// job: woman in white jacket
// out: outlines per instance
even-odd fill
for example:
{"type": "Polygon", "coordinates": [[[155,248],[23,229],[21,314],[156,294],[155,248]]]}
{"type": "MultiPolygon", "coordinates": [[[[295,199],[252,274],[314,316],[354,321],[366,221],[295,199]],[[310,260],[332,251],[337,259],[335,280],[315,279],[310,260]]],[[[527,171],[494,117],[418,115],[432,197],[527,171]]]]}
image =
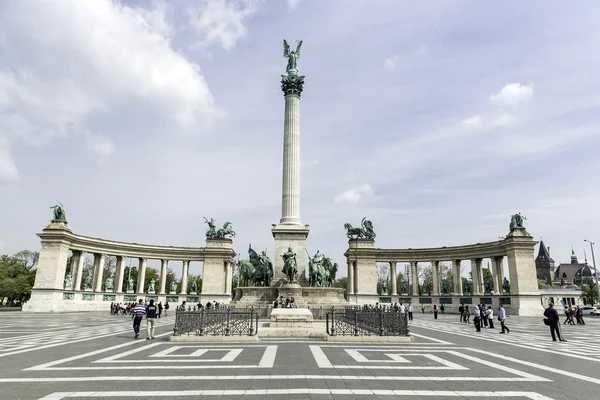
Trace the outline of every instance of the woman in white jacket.
{"type": "Polygon", "coordinates": [[[493,311],[491,306],[489,306],[486,312],[486,315],[488,319],[490,329],[494,329],[493,320],[493,311]]]}

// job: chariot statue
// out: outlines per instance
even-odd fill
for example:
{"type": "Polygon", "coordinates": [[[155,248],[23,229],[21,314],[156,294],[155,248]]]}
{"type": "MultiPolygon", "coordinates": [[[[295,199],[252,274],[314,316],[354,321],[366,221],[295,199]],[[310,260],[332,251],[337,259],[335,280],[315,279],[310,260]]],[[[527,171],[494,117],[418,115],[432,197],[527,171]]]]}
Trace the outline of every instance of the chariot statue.
{"type": "Polygon", "coordinates": [[[72,285],[72,278],[71,274],[67,274],[64,281],[64,289],[66,289],[70,290],[72,285]]]}
{"type": "Polygon", "coordinates": [[[58,200],[56,205],[49,207],[54,210],[53,211],[53,220],[51,221],[62,222],[67,222],[66,220],[66,216],[64,207],[58,200]]]}
{"type": "Polygon", "coordinates": [[[205,216],[204,218],[205,222],[208,226],[208,228],[206,232],[206,238],[215,238],[216,234],[215,218],[211,218],[209,221],[205,216]]]}
{"type": "Polygon", "coordinates": [[[231,222],[226,221],[222,228],[216,228],[215,221],[214,217],[209,220],[204,218],[206,223],[208,224],[208,228],[206,232],[206,238],[212,239],[216,239],[231,238],[236,236],[235,231],[233,231],[231,222]]]}
{"type": "Polygon", "coordinates": [[[348,239],[375,239],[376,235],[373,229],[372,222],[364,217],[361,222],[361,227],[354,227],[349,223],[345,223],[344,226],[347,232],[348,239]]]}
{"type": "Polygon", "coordinates": [[[286,276],[289,283],[293,283],[297,282],[298,276],[296,253],[292,251],[290,246],[287,251],[281,257],[283,258],[284,264],[283,268],[283,272],[286,276]]]}
{"type": "Polygon", "coordinates": [[[519,212],[519,213],[512,215],[510,225],[509,224],[510,231],[514,231],[516,229],[524,229],[524,220],[526,220],[526,217],[524,216],[519,212]]]}

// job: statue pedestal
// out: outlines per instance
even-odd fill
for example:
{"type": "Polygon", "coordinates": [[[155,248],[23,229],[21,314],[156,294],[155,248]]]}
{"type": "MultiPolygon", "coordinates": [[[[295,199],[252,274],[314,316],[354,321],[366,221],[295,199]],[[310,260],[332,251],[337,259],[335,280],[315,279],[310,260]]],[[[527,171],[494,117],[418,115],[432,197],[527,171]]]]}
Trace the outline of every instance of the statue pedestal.
{"type": "Polygon", "coordinates": [[[128,294],[132,294],[135,292],[132,290],[127,290],[126,293],[128,294]]]}
{"type": "Polygon", "coordinates": [[[152,295],[156,294],[155,291],[148,291],[147,294],[152,294],[152,295]]]}
{"type": "Polygon", "coordinates": [[[308,328],[312,327],[313,319],[313,314],[309,309],[301,308],[275,308],[271,311],[270,318],[270,327],[279,328],[308,328]]]}
{"type": "Polygon", "coordinates": [[[84,291],[89,292],[93,291],[92,290],[91,288],[85,288],[84,291]]]}
{"type": "Polygon", "coordinates": [[[169,295],[177,295],[176,291],[171,291],[170,290],[169,295]]]}
{"type": "Polygon", "coordinates": [[[194,291],[193,291],[188,294],[192,295],[196,295],[198,294],[194,291]]]}

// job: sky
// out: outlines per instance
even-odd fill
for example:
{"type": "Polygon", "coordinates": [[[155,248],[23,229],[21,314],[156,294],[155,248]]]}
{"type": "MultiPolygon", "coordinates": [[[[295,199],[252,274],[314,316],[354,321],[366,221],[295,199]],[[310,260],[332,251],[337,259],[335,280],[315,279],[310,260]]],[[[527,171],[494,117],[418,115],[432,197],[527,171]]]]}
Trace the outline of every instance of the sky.
{"type": "Polygon", "coordinates": [[[201,0],[195,1],[1,1],[0,5],[0,253],[12,254],[24,249],[40,249],[37,235],[52,217],[50,207],[59,201],[65,206],[68,223],[74,233],[120,241],[178,246],[205,246],[203,217],[232,222],[236,235],[233,248],[246,258],[248,244],[275,257],[271,226],[280,219],[284,97],[279,84],[285,70],[282,39],[304,41],[298,67],[305,80],[301,103],[301,218],[311,229],[307,245],[310,254],[319,250],[340,264],[340,275],[346,275],[344,222],[356,225],[366,216],[374,223],[377,248],[439,247],[493,241],[507,234],[511,213],[524,213],[527,229],[537,241],[542,237],[556,263],[569,261],[572,245],[581,260],[587,239],[600,243],[599,172],[600,40],[599,3],[438,1],[201,0]]]}

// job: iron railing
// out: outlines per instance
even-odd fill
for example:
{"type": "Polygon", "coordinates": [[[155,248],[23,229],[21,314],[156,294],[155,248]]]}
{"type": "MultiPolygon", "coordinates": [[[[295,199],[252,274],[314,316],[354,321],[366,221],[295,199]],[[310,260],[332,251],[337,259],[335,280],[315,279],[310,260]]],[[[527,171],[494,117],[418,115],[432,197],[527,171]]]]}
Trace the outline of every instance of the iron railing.
{"type": "Polygon", "coordinates": [[[254,309],[241,311],[228,309],[211,310],[201,309],[198,311],[194,310],[177,310],[173,336],[187,335],[206,336],[240,336],[244,335],[251,336],[256,336],[258,329],[258,316],[254,309]]]}
{"type": "Polygon", "coordinates": [[[326,320],[326,330],[328,335],[333,336],[409,336],[408,318],[408,314],[393,311],[375,310],[366,310],[361,307],[346,307],[345,311],[340,311],[333,308],[327,313],[326,320]]]}

